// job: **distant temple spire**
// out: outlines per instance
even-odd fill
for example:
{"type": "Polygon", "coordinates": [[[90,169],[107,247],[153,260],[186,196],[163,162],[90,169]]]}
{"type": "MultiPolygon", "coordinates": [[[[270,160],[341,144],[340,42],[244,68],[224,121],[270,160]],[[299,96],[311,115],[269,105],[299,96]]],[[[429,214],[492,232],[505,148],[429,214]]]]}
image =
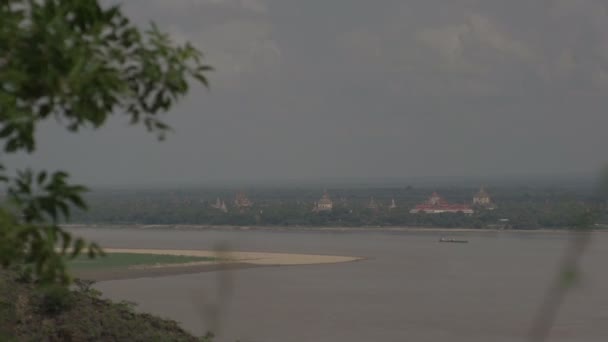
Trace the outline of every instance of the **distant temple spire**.
{"type": "Polygon", "coordinates": [[[225,213],[228,211],[225,202],[218,197],[217,196],[215,203],[210,205],[212,209],[213,208],[219,210],[225,213]]]}
{"type": "Polygon", "coordinates": [[[394,197],[391,201],[391,203],[389,207],[389,209],[392,209],[390,210],[397,208],[397,206],[395,202],[394,197]]]}
{"type": "Polygon", "coordinates": [[[473,205],[477,207],[481,207],[490,210],[495,209],[495,205],[493,204],[491,199],[489,195],[485,190],[485,189],[482,185],[477,193],[473,198],[473,205]]]}
{"type": "Polygon", "coordinates": [[[316,202],[313,208],[314,213],[315,212],[328,211],[332,211],[333,207],[333,202],[330,198],[328,193],[326,189],[321,198],[318,202],[316,202]]]}
{"type": "Polygon", "coordinates": [[[375,200],[373,196],[372,198],[371,196],[370,201],[367,206],[367,209],[376,210],[378,210],[379,206],[377,202],[375,200]]]}
{"type": "Polygon", "coordinates": [[[245,194],[245,193],[241,191],[236,194],[234,202],[235,206],[240,210],[243,210],[249,208],[253,206],[253,202],[250,200],[248,198],[245,194]]]}

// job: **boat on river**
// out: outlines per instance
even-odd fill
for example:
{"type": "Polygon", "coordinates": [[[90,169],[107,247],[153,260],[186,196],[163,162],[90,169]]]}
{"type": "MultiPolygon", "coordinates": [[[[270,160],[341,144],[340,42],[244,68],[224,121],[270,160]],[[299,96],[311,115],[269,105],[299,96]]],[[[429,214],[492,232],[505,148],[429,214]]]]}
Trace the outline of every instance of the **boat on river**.
{"type": "Polygon", "coordinates": [[[459,239],[449,238],[441,237],[443,238],[440,238],[439,242],[454,243],[468,243],[468,240],[459,239]]]}

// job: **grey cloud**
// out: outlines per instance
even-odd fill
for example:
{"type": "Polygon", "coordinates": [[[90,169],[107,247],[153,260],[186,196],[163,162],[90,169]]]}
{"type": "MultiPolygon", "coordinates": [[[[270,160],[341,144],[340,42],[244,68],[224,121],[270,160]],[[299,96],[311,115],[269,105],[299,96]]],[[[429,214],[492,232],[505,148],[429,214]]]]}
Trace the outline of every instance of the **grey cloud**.
{"type": "Polygon", "coordinates": [[[270,72],[280,63],[281,51],[277,43],[273,40],[271,26],[265,15],[268,9],[265,0],[177,0],[169,2],[161,0],[145,1],[134,0],[126,3],[125,10],[143,22],[140,14],[145,4],[146,8],[145,13],[149,13],[149,19],[159,22],[178,42],[189,41],[203,48],[208,63],[214,66],[215,72],[209,76],[214,87],[222,87],[241,82],[258,73],[265,73],[270,72]]]}
{"type": "Polygon", "coordinates": [[[590,173],[604,161],[608,74],[608,3],[602,0],[510,0],[377,0],[173,0],[127,0],[123,7],[139,25],[154,20],[180,40],[190,40],[201,48],[216,71],[210,74],[211,91],[193,87],[192,94],[167,117],[176,132],[160,145],[140,130],[133,130],[116,119],[105,130],[67,136],[51,122],[40,130],[41,149],[32,159],[21,158],[15,163],[70,169],[80,180],[107,183],[152,182],[192,182],[221,179],[249,180],[336,177],[390,177],[467,175],[478,176],[536,173],[590,173]]]}
{"type": "Polygon", "coordinates": [[[456,80],[453,91],[464,88],[481,89],[480,95],[485,95],[487,90],[491,88],[507,92],[513,89],[515,83],[524,83],[535,90],[552,88],[563,92],[573,80],[588,91],[605,92],[605,36],[600,32],[605,32],[606,18],[606,3],[592,1],[568,2],[570,7],[575,7],[577,11],[567,10],[559,3],[545,2],[544,6],[533,6],[521,1],[512,1],[509,6],[490,1],[480,2],[465,1],[449,2],[448,9],[441,11],[437,2],[431,1],[425,3],[420,2],[408,2],[406,13],[423,13],[435,4],[436,14],[423,17],[408,16],[409,21],[398,17],[384,23],[384,27],[372,30],[368,27],[346,34],[345,39],[352,55],[369,57],[368,61],[386,66],[391,65],[392,69],[404,72],[403,77],[417,78],[421,73],[427,81],[439,74],[439,84],[432,83],[427,86],[434,92],[445,83],[445,79],[456,80]],[[388,28],[398,32],[401,39],[398,43],[386,39],[391,33],[388,28]]]}

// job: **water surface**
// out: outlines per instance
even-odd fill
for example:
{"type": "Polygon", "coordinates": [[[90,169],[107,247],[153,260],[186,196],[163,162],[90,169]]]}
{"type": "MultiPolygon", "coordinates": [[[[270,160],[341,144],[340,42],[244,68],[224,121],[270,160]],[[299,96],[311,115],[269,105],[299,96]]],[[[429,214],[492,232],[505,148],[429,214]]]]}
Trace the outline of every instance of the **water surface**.
{"type": "MultiPolygon", "coordinates": [[[[258,268],[163,277],[102,282],[97,285],[111,299],[137,301],[140,310],[176,320],[193,333],[201,334],[210,329],[219,333],[218,341],[320,342],[419,341],[505,342],[524,341],[534,315],[557,270],[557,266],[566,246],[568,235],[561,233],[478,232],[449,234],[448,236],[469,239],[469,244],[437,243],[442,233],[431,232],[213,231],[186,231],[95,228],[75,230],[78,234],[99,242],[105,247],[208,249],[221,245],[240,251],[284,252],[360,256],[368,260],[338,264],[258,268]]],[[[608,234],[596,233],[583,261],[584,280],[567,296],[550,341],[608,341],[608,275],[605,271],[605,262],[608,258],[608,234]]]]}

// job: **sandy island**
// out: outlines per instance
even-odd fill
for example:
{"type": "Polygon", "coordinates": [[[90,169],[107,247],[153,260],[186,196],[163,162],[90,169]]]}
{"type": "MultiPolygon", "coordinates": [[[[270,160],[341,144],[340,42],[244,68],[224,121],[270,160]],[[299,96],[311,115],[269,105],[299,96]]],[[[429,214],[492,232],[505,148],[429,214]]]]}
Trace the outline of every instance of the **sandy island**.
{"type": "Polygon", "coordinates": [[[189,263],[187,264],[216,263],[232,263],[236,262],[257,265],[296,265],[319,264],[336,263],[353,261],[361,259],[357,257],[319,255],[282,253],[248,252],[220,251],[191,250],[147,249],[133,249],[111,248],[104,248],[105,253],[121,253],[144,254],[172,255],[179,256],[210,257],[219,258],[219,261],[208,261],[189,263]]]}
{"type": "Polygon", "coordinates": [[[164,276],[205,272],[231,270],[258,267],[300,265],[330,264],[363,260],[359,257],[323,255],[281,253],[249,252],[223,251],[191,250],[159,249],[136,249],[114,248],[104,248],[105,253],[123,253],[169,255],[181,256],[210,257],[217,258],[217,261],[205,261],[171,264],[139,265],[121,269],[87,270],[76,271],[75,275],[80,278],[91,279],[99,281],[164,276]]]}

